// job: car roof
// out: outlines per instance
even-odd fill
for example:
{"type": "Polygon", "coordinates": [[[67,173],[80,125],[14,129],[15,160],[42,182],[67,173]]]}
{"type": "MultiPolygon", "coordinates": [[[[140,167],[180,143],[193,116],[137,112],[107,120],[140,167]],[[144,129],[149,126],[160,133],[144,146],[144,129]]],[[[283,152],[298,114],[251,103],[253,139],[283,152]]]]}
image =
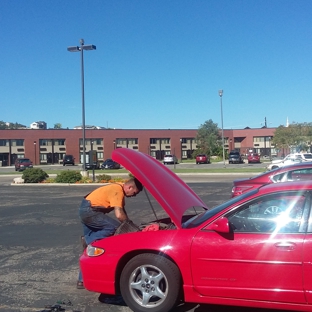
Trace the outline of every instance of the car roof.
{"type": "Polygon", "coordinates": [[[173,222],[178,228],[182,228],[182,216],[186,210],[192,207],[202,207],[206,209],[208,208],[206,205],[192,189],[174,173],[160,162],[154,158],[146,154],[131,149],[124,148],[114,150],[111,157],[132,173],[155,198],[167,213],[173,222]]]}
{"type": "Polygon", "coordinates": [[[259,183],[264,182],[270,177],[287,172],[294,170],[305,169],[312,168],[312,162],[303,162],[299,163],[298,163],[280,167],[273,169],[269,171],[266,171],[250,178],[244,179],[235,180],[234,179],[233,184],[237,186],[246,183],[254,183],[252,182],[256,181],[259,183]]]}
{"type": "Polygon", "coordinates": [[[308,190],[312,190],[312,185],[311,181],[307,180],[300,180],[302,181],[285,182],[281,183],[267,184],[260,187],[259,188],[259,193],[257,194],[261,195],[263,193],[269,193],[279,191],[294,191],[303,190],[301,191],[308,190]]]}
{"type": "Polygon", "coordinates": [[[312,161],[309,161],[305,162],[301,162],[288,165],[284,166],[274,169],[271,171],[269,172],[274,172],[274,173],[278,171],[279,172],[283,172],[291,170],[300,169],[312,168],[312,161]]]}

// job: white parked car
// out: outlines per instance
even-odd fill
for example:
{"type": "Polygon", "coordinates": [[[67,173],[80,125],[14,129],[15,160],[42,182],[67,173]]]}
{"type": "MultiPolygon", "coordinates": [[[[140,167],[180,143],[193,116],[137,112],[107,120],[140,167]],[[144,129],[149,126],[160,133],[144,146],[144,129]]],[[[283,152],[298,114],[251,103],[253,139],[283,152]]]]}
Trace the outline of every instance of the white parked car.
{"type": "Polygon", "coordinates": [[[270,170],[282,167],[287,165],[296,164],[302,162],[308,161],[312,161],[312,153],[294,153],[288,155],[283,159],[275,160],[267,166],[267,169],[270,170]]]}
{"type": "Polygon", "coordinates": [[[177,165],[178,161],[176,156],[171,154],[168,154],[164,156],[163,163],[163,164],[167,165],[165,164],[172,164],[176,163],[177,165]]]}

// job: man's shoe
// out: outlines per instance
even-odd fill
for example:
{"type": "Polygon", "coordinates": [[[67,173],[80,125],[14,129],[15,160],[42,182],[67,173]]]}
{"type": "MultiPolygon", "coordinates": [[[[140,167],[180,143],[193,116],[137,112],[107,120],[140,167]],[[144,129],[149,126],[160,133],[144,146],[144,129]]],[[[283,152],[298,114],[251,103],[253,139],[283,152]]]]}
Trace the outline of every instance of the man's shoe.
{"type": "Polygon", "coordinates": [[[77,289],[85,289],[84,285],[82,281],[77,281],[77,289]]]}
{"type": "Polygon", "coordinates": [[[87,244],[85,240],[84,236],[81,236],[81,243],[84,251],[87,247],[87,244]]]}

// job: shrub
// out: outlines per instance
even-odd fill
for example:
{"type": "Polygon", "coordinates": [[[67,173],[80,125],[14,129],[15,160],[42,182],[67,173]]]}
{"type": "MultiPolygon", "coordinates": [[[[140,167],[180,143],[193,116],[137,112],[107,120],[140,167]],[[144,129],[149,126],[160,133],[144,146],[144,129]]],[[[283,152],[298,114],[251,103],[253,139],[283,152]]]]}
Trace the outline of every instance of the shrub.
{"type": "Polygon", "coordinates": [[[82,176],[78,171],[68,170],[67,171],[63,171],[59,174],[56,176],[55,181],[57,183],[76,183],[76,182],[81,180],[82,178],[82,176]]]}
{"type": "Polygon", "coordinates": [[[100,174],[102,175],[98,175],[96,178],[97,182],[105,182],[103,181],[107,182],[111,180],[111,176],[104,174],[100,174]]]}
{"type": "Polygon", "coordinates": [[[45,179],[49,177],[49,176],[46,172],[39,168],[28,168],[24,170],[22,177],[24,179],[24,183],[39,183],[45,180],[45,179]]]}

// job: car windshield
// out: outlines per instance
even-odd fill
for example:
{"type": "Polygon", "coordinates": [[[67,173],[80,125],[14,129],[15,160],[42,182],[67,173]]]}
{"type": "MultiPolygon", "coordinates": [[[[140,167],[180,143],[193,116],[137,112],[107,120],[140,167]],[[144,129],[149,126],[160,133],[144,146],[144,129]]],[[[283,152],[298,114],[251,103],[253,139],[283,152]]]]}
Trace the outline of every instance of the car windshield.
{"type": "Polygon", "coordinates": [[[207,211],[193,217],[182,224],[182,228],[188,229],[196,227],[200,225],[206,221],[213,216],[217,214],[227,207],[232,205],[241,200],[252,195],[256,194],[258,191],[258,189],[254,189],[254,190],[244,193],[241,195],[237,196],[222,204],[211,209],[207,210],[207,211]]]}
{"type": "Polygon", "coordinates": [[[20,161],[21,163],[30,162],[30,160],[28,159],[21,159],[20,161]]]}
{"type": "Polygon", "coordinates": [[[303,154],[304,158],[307,159],[312,159],[312,154],[303,154]]]}

